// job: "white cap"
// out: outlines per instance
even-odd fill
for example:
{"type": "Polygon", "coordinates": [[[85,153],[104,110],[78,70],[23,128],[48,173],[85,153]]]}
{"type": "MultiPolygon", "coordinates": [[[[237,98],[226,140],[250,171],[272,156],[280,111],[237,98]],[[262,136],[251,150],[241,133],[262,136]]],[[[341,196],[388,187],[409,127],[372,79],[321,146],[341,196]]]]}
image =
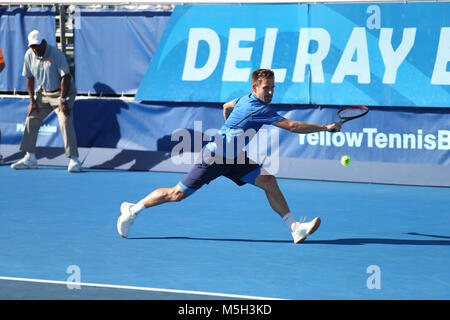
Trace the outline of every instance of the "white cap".
{"type": "Polygon", "coordinates": [[[38,30],[34,30],[30,32],[28,36],[28,45],[29,47],[32,45],[40,45],[42,41],[43,40],[41,35],[38,30]]]}

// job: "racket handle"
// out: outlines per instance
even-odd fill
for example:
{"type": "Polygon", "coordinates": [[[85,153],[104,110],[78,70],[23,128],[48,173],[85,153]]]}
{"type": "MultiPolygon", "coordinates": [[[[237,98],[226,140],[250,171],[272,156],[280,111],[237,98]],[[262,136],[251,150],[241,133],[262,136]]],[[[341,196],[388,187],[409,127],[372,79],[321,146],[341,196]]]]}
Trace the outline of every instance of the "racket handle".
{"type": "MultiPolygon", "coordinates": [[[[336,122],[342,125],[342,124],[347,121],[343,120],[338,122],[336,122]]],[[[334,129],[329,132],[338,132],[334,129]]]]}

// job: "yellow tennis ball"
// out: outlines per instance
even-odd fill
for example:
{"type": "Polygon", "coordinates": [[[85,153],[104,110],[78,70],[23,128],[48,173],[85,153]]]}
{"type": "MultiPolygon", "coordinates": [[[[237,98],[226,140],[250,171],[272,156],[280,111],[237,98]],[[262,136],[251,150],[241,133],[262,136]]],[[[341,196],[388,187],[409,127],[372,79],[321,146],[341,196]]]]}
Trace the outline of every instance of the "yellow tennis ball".
{"type": "Polygon", "coordinates": [[[342,156],[341,159],[341,164],[344,166],[348,166],[350,163],[351,162],[350,157],[346,156],[342,156]]]}

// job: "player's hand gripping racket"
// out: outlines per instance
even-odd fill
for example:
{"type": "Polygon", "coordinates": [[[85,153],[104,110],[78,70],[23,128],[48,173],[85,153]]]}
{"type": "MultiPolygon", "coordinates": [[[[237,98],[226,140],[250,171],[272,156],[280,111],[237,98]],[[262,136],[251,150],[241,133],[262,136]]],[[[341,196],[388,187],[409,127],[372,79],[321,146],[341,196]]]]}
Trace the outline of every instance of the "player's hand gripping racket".
{"type": "Polygon", "coordinates": [[[342,124],[348,121],[359,118],[365,115],[369,112],[369,109],[365,106],[345,106],[347,107],[342,107],[337,113],[337,117],[338,117],[340,121],[338,123],[342,124]]]}

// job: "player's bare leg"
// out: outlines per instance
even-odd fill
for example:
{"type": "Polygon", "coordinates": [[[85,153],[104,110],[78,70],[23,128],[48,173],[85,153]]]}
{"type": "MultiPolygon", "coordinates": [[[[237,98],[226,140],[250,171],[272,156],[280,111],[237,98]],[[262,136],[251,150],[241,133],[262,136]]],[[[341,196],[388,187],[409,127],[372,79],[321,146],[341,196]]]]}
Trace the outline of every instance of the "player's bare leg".
{"type": "Polygon", "coordinates": [[[138,213],[144,209],[162,204],[168,202],[175,202],[180,201],[184,199],[190,195],[188,194],[177,185],[175,187],[167,188],[160,188],[155,190],[149,194],[143,199],[136,204],[125,202],[120,206],[121,215],[118,219],[117,224],[117,230],[121,237],[127,238],[130,229],[136,218],[138,213]]]}
{"type": "Polygon", "coordinates": [[[267,198],[272,209],[279,214],[281,218],[290,212],[289,208],[284,196],[281,191],[278,185],[276,178],[272,175],[265,173],[263,173],[258,175],[255,179],[255,185],[259,187],[265,191],[267,198]]]}
{"type": "Polygon", "coordinates": [[[303,221],[297,222],[290,211],[287,202],[279,187],[275,177],[265,172],[263,172],[255,178],[255,185],[264,190],[268,199],[270,205],[273,210],[278,213],[290,230],[295,243],[299,243],[304,241],[308,235],[310,235],[316,231],[321,222],[319,217],[314,218],[311,222],[305,222],[303,221]]]}
{"type": "Polygon", "coordinates": [[[147,208],[168,202],[177,202],[183,200],[190,195],[183,190],[179,187],[181,186],[177,185],[170,188],[160,188],[155,190],[146,196],[143,200],[143,203],[146,209],[147,208]]]}

